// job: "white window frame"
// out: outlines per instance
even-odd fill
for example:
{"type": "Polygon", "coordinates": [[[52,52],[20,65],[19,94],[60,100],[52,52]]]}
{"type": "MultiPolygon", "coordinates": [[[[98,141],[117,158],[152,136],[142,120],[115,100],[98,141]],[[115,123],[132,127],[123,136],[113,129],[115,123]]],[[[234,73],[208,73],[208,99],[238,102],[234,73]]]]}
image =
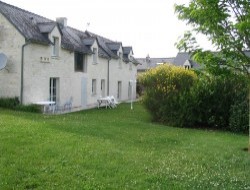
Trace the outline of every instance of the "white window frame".
{"type": "Polygon", "coordinates": [[[55,78],[51,77],[50,79],[49,86],[49,100],[52,101],[58,102],[59,100],[59,78],[55,78]]]}
{"type": "Polygon", "coordinates": [[[97,64],[98,63],[98,59],[97,61],[98,57],[98,49],[97,48],[93,48],[93,64],[97,64]]]}
{"type": "Polygon", "coordinates": [[[104,97],[106,92],[105,85],[105,79],[101,79],[101,93],[102,97],[104,97]]]}
{"type": "Polygon", "coordinates": [[[117,99],[120,100],[121,100],[122,96],[122,81],[118,81],[117,86],[117,99]]]}
{"type": "Polygon", "coordinates": [[[96,79],[92,79],[92,95],[96,95],[97,87],[97,80],[96,79]]]}
{"type": "Polygon", "coordinates": [[[52,56],[55,57],[59,57],[59,37],[53,36],[52,39],[53,39],[52,52],[52,56]]]}

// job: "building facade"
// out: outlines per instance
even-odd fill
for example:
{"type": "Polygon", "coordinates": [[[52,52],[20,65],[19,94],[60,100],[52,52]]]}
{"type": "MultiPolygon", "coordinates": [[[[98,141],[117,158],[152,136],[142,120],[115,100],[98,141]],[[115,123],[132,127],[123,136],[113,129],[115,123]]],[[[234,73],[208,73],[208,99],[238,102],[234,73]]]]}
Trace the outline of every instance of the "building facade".
{"type": "Polygon", "coordinates": [[[119,101],[124,101],[136,98],[136,93],[132,94],[131,91],[135,92],[136,88],[132,81],[135,81],[137,72],[137,61],[134,59],[132,47],[123,47],[122,43],[113,41],[87,31],[83,32],[68,26],[66,18],[58,18],[54,21],[5,3],[0,1],[0,53],[4,53],[7,57],[7,64],[5,68],[0,71],[0,97],[19,97],[22,104],[29,104],[46,100],[52,100],[61,105],[70,99],[73,99],[73,107],[77,109],[85,109],[96,106],[98,98],[112,95],[119,101]]]}

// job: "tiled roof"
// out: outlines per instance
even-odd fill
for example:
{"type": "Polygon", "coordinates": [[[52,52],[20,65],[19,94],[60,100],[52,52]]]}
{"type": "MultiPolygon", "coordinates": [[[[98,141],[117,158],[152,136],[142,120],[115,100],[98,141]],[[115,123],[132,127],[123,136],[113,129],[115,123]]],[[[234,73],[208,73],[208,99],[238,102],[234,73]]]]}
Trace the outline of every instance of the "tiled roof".
{"type": "Polygon", "coordinates": [[[121,43],[117,42],[107,42],[106,44],[111,51],[118,51],[122,45],[121,43]]]}
{"type": "Polygon", "coordinates": [[[140,64],[138,60],[132,56],[130,56],[130,61],[136,65],[138,66],[140,64]]]}
{"type": "Polygon", "coordinates": [[[88,31],[85,32],[91,37],[95,37],[96,38],[99,45],[102,49],[109,57],[117,59],[119,58],[107,45],[107,43],[113,43],[113,41],[108,39],[101,36],[88,31]]]}
{"type": "Polygon", "coordinates": [[[92,46],[94,43],[96,39],[92,37],[86,37],[88,38],[84,38],[83,41],[84,45],[88,46],[92,46]]]}
{"type": "MultiPolygon", "coordinates": [[[[96,38],[100,48],[99,47],[99,55],[100,53],[100,49],[104,52],[111,58],[119,59],[119,56],[113,52],[119,50],[120,46],[122,46],[121,42],[116,42],[101,36],[90,32],[88,31],[85,32],[91,37],[95,37],[96,38]]],[[[132,50],[132,47],[128,46],[130,47],[123,47],[123,54],[126,54],[124,55],[123,56],[123,60],[126,62],[131,62],[135,64],[136,65],[138,65],[140,63],[133,57],[131,55],[129,59],[128,56],[126,56],[129,52],[127,51],[132,50]]]]}
{"type": "Polygon", "coordinates": [[[0,13],[2,13],[16,28],[27,40],[30,40],[42,43],[49,43],[49,40],[41,33],[37,24],[38,23],[40,23],[51,22],[51,21],[45,18],[32,13],[2,2],[0,0],[0,13]]]}
{"type": "Polygon", "coordinates": [[[199,67],[199,65],[191,59],[190,55],[188,54],[190,53],[184,52],[179,52],[175,58],[173,63],[175,64],[173,65],[179,66],[183,66],[184,64],[187,60],[191,63],[193,68],[195,68],[199,67]]]}
{"type": "MultiPolygon", "coordinates": [[[[68,26],[61,24],[57,23],[57,22],[27,11],[0,1],[0,14],[3,14],[16,29],[23,35],[26,40],[38,43],[48,44],[52,43],[49,39],[47,34],[51,32],[57,26],[61,34],[61,44],[62,48],[72,51],[75,51],[89,54],[93,53],[90,48],[93,44],[96,39],[99,47],[98,54],[103,57],[110,59],[111,58],[117,59],[120,57],[115,53],[121,46],[122,48],[122,43],[113,41],[96,34],[87,31],[83,32],[68,26]]],[[[123,47],[124,54],[125,53],[133,47],[123,47]]],[[[136,64],[137,64],[136,60],[134,59],[131,61],[136,64]]]]}
{"type": "Polygon", "coordinates": [[[137,59],[139,63],[138,67],[136,68],[139,70],[144,70],[156,67],[158,65],[156,64],[163,63],[173,63],[174,58],[150,58],[148,63],[147,61],[146,63],[146,58],[137,58],[137,59]]]}
{"type": "MultiPolygon", "coordinates": [[[[43,33],[48,33],[52,31],[56,25],[58,27],[57,22],[51,20],[33,13],[5,3],[0,1],[0,13],[4,15],[15,28],[23,35],[26,40],[38,43],[48,44],[51,43],[47,36],[43,33]]],[[[91,50],[82,43],[81,37],[85,35],[84,32],[78,31],[72,28],[68,27],[63,27],[65,28],[61,28],[62,36],[62,48],[85,53],[91,53],[91,50]]]]}

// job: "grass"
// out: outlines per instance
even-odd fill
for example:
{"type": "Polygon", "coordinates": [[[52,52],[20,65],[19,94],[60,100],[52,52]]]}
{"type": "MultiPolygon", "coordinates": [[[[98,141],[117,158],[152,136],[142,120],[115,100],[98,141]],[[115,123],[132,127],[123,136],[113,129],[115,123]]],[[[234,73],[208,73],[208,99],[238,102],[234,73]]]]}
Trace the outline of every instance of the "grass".
{"type": "Polygon", "coordinates": [[[190,129],[175,128],[164,126],[150,122],[150,116],[139,103],[134,105],[134,109],[132,112],[128,104],[121,104],[115,109],[97,109],[62,115],[47,115],[19,112],[0,108],[0,189],[144,189],[243,189],[250,189],[250,155],[241,149],[247,147],[248,137],[224,132],[190,129]]]}

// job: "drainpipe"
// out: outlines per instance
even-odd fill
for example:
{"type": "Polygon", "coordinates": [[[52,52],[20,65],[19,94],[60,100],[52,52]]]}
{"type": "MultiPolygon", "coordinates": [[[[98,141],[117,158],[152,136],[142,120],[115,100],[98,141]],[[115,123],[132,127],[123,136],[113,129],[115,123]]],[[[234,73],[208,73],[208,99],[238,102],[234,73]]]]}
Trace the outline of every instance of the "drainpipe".
{"type": "Polygon", "coordinates": [[[107,76],[108,74],[107,79],[107,96],[109,96],[109,92],[110,94],[109,89],[110,73],[110,60],[112,59],[108,59],[108,67],[107,76]]]}
{"type": "Polygon", "coordinates": [[[24,50],[25,46],[26,46],[31,43],[28,41],[26,41],[25,44],[22,45],[22,49],[21,60],[21,82],[20,97],[20,103],[22,106],[23,102],[23,80],[24,76],[23,78],[24,72],[23,73],[24,69],[24,50]]]}

